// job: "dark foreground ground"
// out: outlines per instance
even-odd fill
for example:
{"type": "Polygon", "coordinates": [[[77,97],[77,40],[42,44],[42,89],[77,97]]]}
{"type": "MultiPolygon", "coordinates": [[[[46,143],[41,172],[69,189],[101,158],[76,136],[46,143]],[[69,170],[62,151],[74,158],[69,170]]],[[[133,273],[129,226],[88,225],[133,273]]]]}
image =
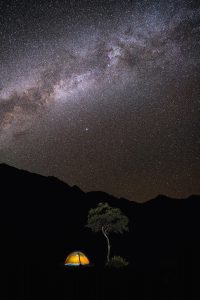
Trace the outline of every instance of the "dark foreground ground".
{"type": "Polygon", "coordinates": [[[59,265],[51,265],[51,261],[48,265],[14,263],[16,258],[13,255],[13,262],[4,267],[4,273],[1,291],[2,299],[18,299],[22,300],[48,299],[115,299],[137,299],[154,300],[158,299],[162,300],[189,299],[199,299],[197,294],[198,282],[190,280],[192,275],[190,268],[190,264],[177,266],[172,264],[162,269],[143,272],[136,271],[130,267],[123,270],[118,269],[100,268],[95,267],[69,268],[59,265]],[[195,291],[195,285],[197,288],[195,291]]]}

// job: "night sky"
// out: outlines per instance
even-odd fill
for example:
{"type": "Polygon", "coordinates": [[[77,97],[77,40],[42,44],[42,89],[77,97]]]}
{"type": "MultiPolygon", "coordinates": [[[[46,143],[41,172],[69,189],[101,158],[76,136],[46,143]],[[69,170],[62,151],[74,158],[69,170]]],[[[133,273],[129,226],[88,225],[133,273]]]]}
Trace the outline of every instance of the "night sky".
{"type": "Polygon", "coordinates": [[[101,190],[117,196],[137,201],[144,201],[161,194],[173,197],[183,198],[191,194],[200,194],[200,4],[196,1],[122,1],[80,1],[76,0],[70,1],[19,1],[0,1],[0,161],[33,172],[57,177],[71,185],[77,185],[85,191],[101,190]]]}

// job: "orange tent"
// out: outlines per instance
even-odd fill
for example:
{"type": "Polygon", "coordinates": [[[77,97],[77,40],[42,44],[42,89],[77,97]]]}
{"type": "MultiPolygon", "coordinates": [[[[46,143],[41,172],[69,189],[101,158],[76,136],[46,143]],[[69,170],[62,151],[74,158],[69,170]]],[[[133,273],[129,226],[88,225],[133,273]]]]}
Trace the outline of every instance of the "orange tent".
{"type": "Polygon", "coordinates": [[[67,257],[65,261],[65,265],[68,266],[73,266],[88,265],[90,264],[89,260],[84,253],[83,253],[79,251],[75,251],[75,252],[70,253],[67,257]]]}

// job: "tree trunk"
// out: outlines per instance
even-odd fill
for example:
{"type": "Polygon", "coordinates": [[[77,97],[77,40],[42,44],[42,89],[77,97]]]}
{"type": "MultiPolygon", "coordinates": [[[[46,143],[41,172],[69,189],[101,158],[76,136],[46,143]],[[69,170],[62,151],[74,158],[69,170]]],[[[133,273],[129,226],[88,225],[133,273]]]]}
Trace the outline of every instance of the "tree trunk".
{"type": "Polygon", "coordinates": [[[107,241],[107,263],[109,263],[110,259],[110,247],[111,249],[109,238],[105,230],[104,231],[104,227],[102,227],[102,232],[105,237],[107,241]]]}

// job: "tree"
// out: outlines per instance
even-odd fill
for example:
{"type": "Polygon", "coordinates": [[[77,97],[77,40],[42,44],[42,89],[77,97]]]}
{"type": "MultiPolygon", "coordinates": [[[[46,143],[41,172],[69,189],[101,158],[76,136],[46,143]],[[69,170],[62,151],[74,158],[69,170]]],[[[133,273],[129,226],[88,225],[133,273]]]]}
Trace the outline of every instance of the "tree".
{"type": "Polygon", "coordinates": [[[97,232],[102,232],[103,236],[106,238],[107,244],[107,263],[109,263],[110,259],[110,247],[111,249],[110,241],[109,237],[111,233],[118,233],[122,234],[124,231],[128,231],[128,218],[124,215],[123,215],[122,211],[118,208],[111,207],[108,203],[99,203],[97,207],[95,208],[90,209],[89,213],[88,214],[87,224],[86,226],[96,233],[97,232]]]}

